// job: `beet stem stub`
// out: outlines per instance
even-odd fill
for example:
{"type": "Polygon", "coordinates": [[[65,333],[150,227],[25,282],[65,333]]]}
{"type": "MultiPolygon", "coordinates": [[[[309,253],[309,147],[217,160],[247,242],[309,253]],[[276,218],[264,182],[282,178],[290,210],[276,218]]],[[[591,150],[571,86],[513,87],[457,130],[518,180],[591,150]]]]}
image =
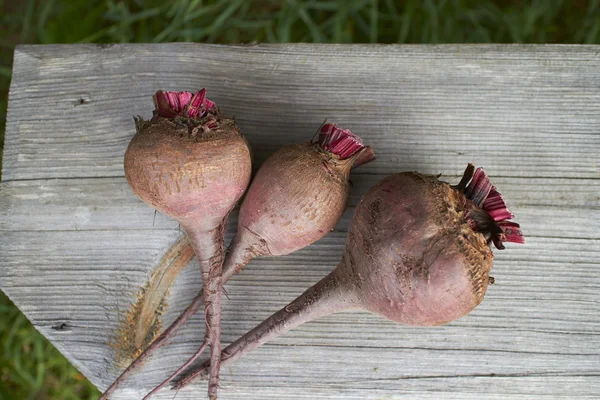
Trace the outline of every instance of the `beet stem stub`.
{"type": "MultiPolygon", "coordinates": [[[[524,243],[524,236],[521,231],[519,224],[508,220],[513,219],[514,215],[509,209],[502,196],[485,173],[482,168],[477,168],[474,173],[472,179],[464,191],[465,196],[472,201],[474,207],[472,210],[471,216],[477,229],[489,236],[489,240],[494,243],[495,247],[500,250],[504,249],[503,242],[524,243]]],[[[460,182],[459,187],[463,184],[464,178],[460,182]]],[[[467,171],[473,166],[470,163],[467,171]]],[[[465,171],[465,178],[467,174],[465,171]]]]}
{"type": "Polygon", "coordinates": [[[460,192],[464,192],[468,184],[471,180],[473,176],[474,172],[474,165],[470,163],[469,163],[465,170],[461,179],[461,180],[458,185],[452,187],[460,192]]]}
{"type": "Polygon", "coordinates": [[[174,118],[178,116],[196,119],[200,119],[207,115],[215,106],[215,103],[206,98],[206,89],[202,89],[194,94],[187,92],[166,92],[159,90],[153,97],[156,109],[155,113],[164,118],[174,118]]]}
{"type": "Polygon", "coordinates": [[[327,123],[322,126],[320,130],[318,142],[324,150],[337,154],[340,158],[345,159],[350,157],[355,154],[364,147],[362,140],[357,135],[353,134],[350,130],[338,128],[335,124],[327,123]]]}
{"type": "Polygon", "coordinates": [[[354,157],[353,168],[374,160],[376,158],[374,153],[369,146],[365,146],[361,138],[348,129],[339,128],[336,124],[330,123],[324,123],[319,130],[317,142],[323,150],[337,155],[343,160],[354,157]]]}

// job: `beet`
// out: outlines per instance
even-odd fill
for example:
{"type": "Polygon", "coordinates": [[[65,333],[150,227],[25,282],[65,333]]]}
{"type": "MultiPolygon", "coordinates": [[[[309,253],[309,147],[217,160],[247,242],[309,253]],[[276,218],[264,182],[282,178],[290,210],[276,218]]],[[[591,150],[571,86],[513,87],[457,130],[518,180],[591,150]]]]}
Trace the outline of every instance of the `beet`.
{"type": "MultiPolygon", "coordinates": [[[[489,243],[494,243],[498,249],[504,249],[503,242],[523,243],[524,239],[518,224],[506,220],[513,218],[502,197],[482,170],[469,165],[461,182],[456,187],[440,181],[436,177],[412,173],[399,173],[382,180],[364,195],[356,210],[347,238],[345,253],[336,269],[289,304],[227,347],[222,353],[222,363],[228,363],[300,324],[340,311],[356,309],[366,310],[401,324],[421,326],[431,326],[443,324],[465,316],[481,302],[490,281],[489,273],[494,259],[489,243]]],[[[209,360],[189,373],[176,387],[183,387],[196,376],[203,375],[210,364],[209,360]]]]}
{"type": "MultiPolygon", "coordinates": [[[[210,344],[213,363],[209,385],[209,396],[215,397],[218,383],[218,367],[221,350],[219,345],[224,230],[228,215],[243,194],[250,180],[251,168],[250,151],[234,120],[223,116],[217,106],[205,97],[205,89],[194,94],[187,92],[167,92],[159,91],[154,95],[155,109],[153,118],[148,121],[136,117],[137,132],[127,148],[124,159],[125,175],[133,191],[145,202],[157,210],[175,219],[188,235],[200,264],[203,280],[206,323],[205,345],[210,344]]],[[[101,398],[105,399],[128,374],[140,364],[135,362],[111,385],[101,398]]]]}
{"type": "MultiPolygon", "coordinates": [[[[332,230],[343,214],[348,200],[350,186],[349,177],[351,169],[376,159],[372,149],[364,145],[361,139],[350,131],[329,123],[321,125],[315,140],[306,143],[287,146],[277,151],[262,164],[251,184],[242,203],[239,216],[237,233],[227,253],[223,268],[223,282],[242,270],[256,256],[276,256],[288,254],[312,244],[332,230]]],[[[199,308],[203,301],[203,296],[199,294],[177,320],[162,333],[139,357],[144,359],[176,332],[199,308]]],[[[191,364],[201,353],[200,348],[187,362],[146,396],[149,397],[191,364]]]]}
{"type": "Polygon", "coordinates": [[[238,272],[256,256],[277,256],[289,254],[310,245],[324,236],[335,227],[346,208],[350,189],[349,176],[352,168],[374,160],[375,157],[370,147],[364,146],[361,139],[348,130],[342,129],[333,124],[324,124],[320,129],[317,141],[284,147],[276,152],[263,163],[252,182],[241,206],[236,237],[229,249],[223,269],[223,277],[225,281],[238,272]]]}

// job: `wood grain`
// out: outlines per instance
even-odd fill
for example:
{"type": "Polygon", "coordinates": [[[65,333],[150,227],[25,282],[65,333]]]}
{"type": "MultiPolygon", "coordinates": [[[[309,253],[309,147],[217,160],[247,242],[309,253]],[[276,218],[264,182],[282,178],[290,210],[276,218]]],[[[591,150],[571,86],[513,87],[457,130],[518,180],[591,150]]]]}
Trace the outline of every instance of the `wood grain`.
{"type": "Polygon", "coordinates": [[[235,116],[260,162],[267,153],[301,138],[308,139],[325,118],[342,123],[364,137],[377,148],[378,162],[365,167],[365,171],[383,173],[414,168],[424,172],[452,171],[469,161],[484,164],[493,176],[597,178],[600,113],[599,75],[600,60],[596,46],[355,46],[331,45],[219,46],[187,44],[165,45],[67,46],[26,46],[16,49],[6,139],[4,180],[62,177],[122,176],[122,156],[134,129],[132,115],[149,116],[152,108],[151,95],[159,88],[178,90],[206,87],[211,98],[228,113],[235,116]]]}
{"type": "MultiPolygon", "coordinates": [[[[122,155],[134,131],[132,115],[151,116],[151,95],[157,88],[180,90],[207,87],[211,98],[236,118],[254,150],[256,166],[279,146],[308,140],[324,118],[352,129],[374,147],[379,160],[355,171],[350,206],[333,233],[308,248],[288,256],[255,260],[244,273],[231,279],[224,302],[223,341],[228,344],[325,275],[339,260],[353,209],[361,195],[386,174],[406,170],[445,174],[443,178],[454,183],[468,161],[484,166],[522,223],[528,242],[497,253],[492,275],[497,279],[481,305],[469,316],[443,327],[421,329],[396,325],[366,313],[344,313],[299,327],[223,371],[222,399],[596,399],[600,397],[600,120],[600,48],[595,46],[446,45],[442,46],[290,45],[222,46],[192,44],[69,46],[21,46],[16,50],[9,104],[2,182],[0,186],[0,286],[38,328],[97,386],[103,390],[119,372],[111,345],[128,308],[164,252],[181,235],[175,222],[155,213],[132,194],[123,176],[122,155]]],[[[192,353],[202,337],[203,321],[200,314],[165,348],[160,350],[115,398],[134,399],[157,383],[192,353]]],[[[198,268],[192,263],[180,274],[171,290],[164,322],[169,324],[194,296],[201,283],[198,268]]],[[[206,391],[203,382],[180,392],[176,399],[198,398],[206,391]]],[[[229,222],[227,241],[233,237],[236,215],[229,222]]],[[[156,398],[171,399],[174,394],[165,389],[156,398]]]]}

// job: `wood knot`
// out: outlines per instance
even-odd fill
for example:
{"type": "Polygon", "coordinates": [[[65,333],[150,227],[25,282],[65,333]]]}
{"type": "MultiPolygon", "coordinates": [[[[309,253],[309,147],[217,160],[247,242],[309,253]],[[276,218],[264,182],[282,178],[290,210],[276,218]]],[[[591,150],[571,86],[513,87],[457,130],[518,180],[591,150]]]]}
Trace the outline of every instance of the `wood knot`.
{"type": "Polygon", "coordinates": [[[71,329],[70,325],[66,322],[61,322],[51,327],[51,329],[55,330],[56,331],[70,331],[71,329]]]}
{"type": "Polygon", "coordinates": [[[73,105],[73,106],[77,107],[83,105],[91,103],[91,98],[87,95],[82,95],[72,103],[73,105]]]}

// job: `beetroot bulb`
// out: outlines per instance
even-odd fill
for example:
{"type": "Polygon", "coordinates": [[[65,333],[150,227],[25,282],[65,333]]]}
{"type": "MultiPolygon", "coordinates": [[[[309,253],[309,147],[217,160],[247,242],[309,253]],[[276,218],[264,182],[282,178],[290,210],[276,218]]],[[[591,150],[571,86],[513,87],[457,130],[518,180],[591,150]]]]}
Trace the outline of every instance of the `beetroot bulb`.
{"type": "MultiPolygon", "coordinates": [[[[277,151],[262,164],[251,184],[241,205],[236,236],[228,250],[223,269],[223,283],[238,272],[255,257],[286,255],[312,244],[332,230],[342,216],[347,204],[350,186],[349,177],[351,169],[376,159],[370,147],[364,145],[361,139],[350,131],[328,123],[321,126],[315,140],[302,144],[286,146],[277,151]]],[[[158,346],[176,331],[202,305],[202,296],[198,295],[178,319],[153,342],[151,347],[158,346]]],[[[186,368],[200,355],[197,351],[188,361],[145,397],[150,396],[186,368]]],[[[139,357],[145,357],[149,354],[148,349],[139,357]]]]}
{"type": "MultiPolygon", "coordinates": [[[[152,207],[178,221],[189,238],[201,267],[204,291],[205,315],[207,326],[203,348],[210,344],[212,365],[209,383],[209,397],[216,397],[219,359],[221,351],[219,341],[222,286],[221,273],[223,258],[225,223],[230,212],[243,194],[250,180],[251,170],[250,151],[234,120],[223,116],[215,104],[206,98],[204,89],[194,94],[187,92],[167,92],[159,91],[153,96],[156,108],[152,120],[136,119],[137,132],[127,148],[124,159],[125,175],[135,194],[152,207]]],[[[116,386],[131,370],[139,365],[134,362],[100,398],[106,398],[116,386]]]]}
{"type": "MultiPolygon", "coordinates": [[[[482,170],[469,165],[460,184],[452,186],[434,177],[411,172],[392,175],[382,180],[363,196],[356,210],[347,236],[345,252],[336,269],[293,301],[223,350],[222,363],[232,362],[255,348],[304,323],[340,311],[356,309],[366,310],[401,324],[420,326],[435,326],[455,320],[469,313],[481,302],[488,286],[493,257],[490,243],[503,250],[503,242],[524,243],[518,223],[507,221],[513,217],[499,193],[482,170]]],[[[177,388],[185,386],[196,376],[203,375],[211,363],[207,360],[177,384],[177,388]]]]}
{"type": "Polygon", "coordinates": [[[348,130],[339,128],[334,124],[328,123],[321,126],[316,141],[283,147],[266,160],[261,166],[252,182],[242,203],[238,219],[237,233],[228,251],[223,271],[223,279],[227,280],[257,256],[278,256],[290,254],[311,244],[320,239],[333,229],[346,209],[350,187],[349,176],[352,168],[376,159],[370,146],[364,146],[361,139],[348,130]]]}

